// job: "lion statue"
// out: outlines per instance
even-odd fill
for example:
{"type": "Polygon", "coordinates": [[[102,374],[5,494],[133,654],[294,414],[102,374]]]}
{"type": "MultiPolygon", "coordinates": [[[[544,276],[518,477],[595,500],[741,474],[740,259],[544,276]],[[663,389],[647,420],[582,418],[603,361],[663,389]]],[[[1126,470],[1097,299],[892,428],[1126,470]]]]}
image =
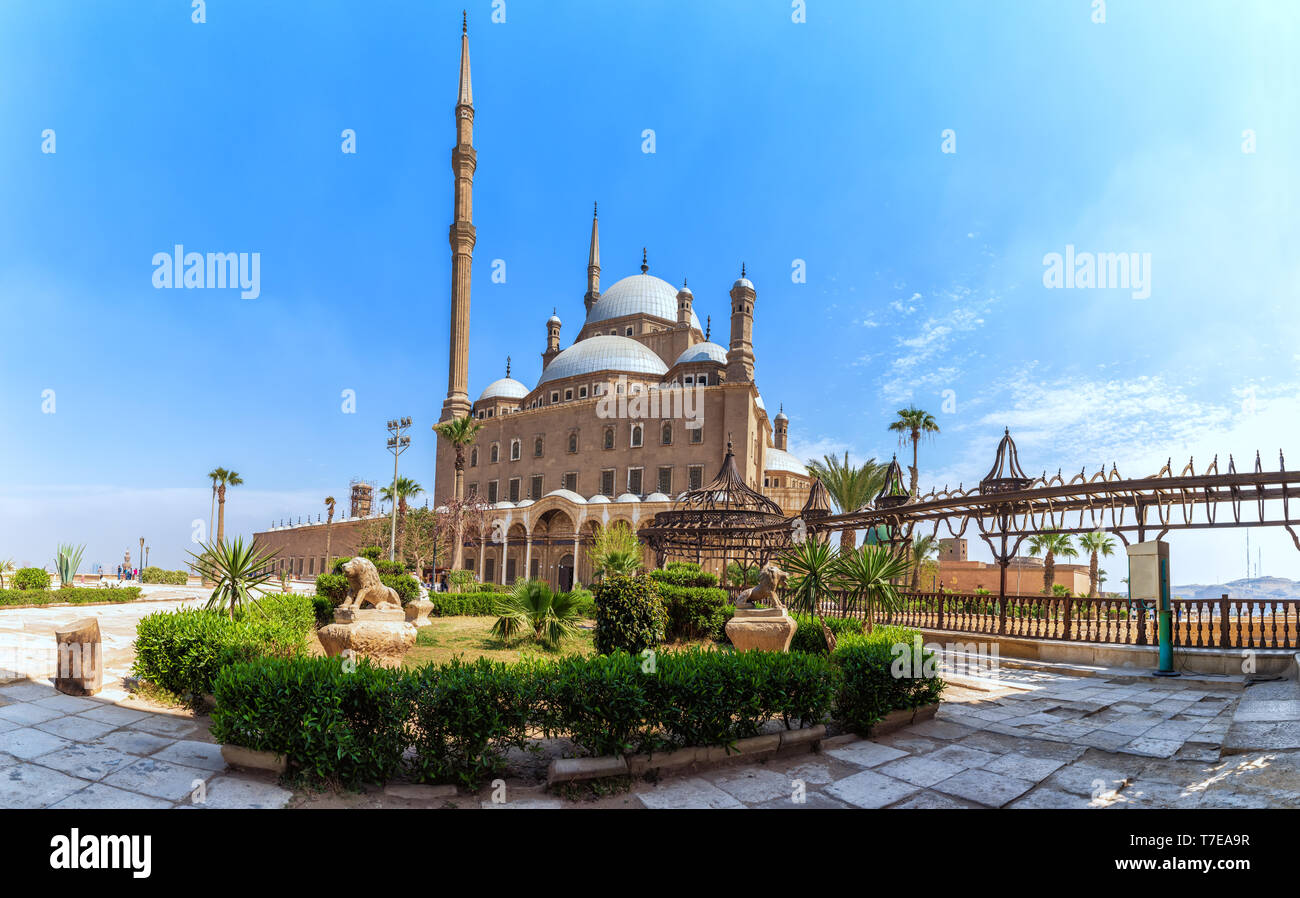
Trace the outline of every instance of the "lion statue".
{"type": "Polygon", "coordinates": [[[785,586],[788,577],[787,573],[772,563],[768,563],[760,571],[758,584],[740,593],[736,603],[737,607],[753,605],[760,602],[767,604],[784,611],[785,607],[778,595],[778,590],[785,586]]]}
{"type": "Polygon", "coordinates": [[[359,556],[351,559],[341,567],[348,584],[348,598],[338,608],[356,611],[368,604],[379,610],[401,609],[400,598],[395,590],[382,584],[376,566],[369,559],[359,556]]]}

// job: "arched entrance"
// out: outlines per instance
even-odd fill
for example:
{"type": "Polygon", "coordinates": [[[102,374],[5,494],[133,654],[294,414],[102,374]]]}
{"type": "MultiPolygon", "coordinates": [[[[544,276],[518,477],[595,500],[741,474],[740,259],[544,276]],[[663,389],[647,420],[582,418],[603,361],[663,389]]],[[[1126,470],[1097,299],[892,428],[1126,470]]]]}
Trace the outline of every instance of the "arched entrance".
{"type": "Polygon", "coordinates": [[[558,590],[562,592],[568,592],[573,588],[574,578],[574,556],[571,554],[565,554],[561,558],[557,567],[558,590]]]}

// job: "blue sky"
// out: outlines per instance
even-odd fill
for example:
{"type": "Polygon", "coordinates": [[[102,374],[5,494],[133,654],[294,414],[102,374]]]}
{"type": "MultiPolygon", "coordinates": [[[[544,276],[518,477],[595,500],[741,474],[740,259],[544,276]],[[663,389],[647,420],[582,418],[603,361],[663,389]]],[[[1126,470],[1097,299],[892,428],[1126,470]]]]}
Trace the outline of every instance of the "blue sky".
{"type": "MultiPolygon", "coordinates": [[[[913,401],[935,412],[943,433],[921,451],[923,485],[976,481],[987,468],[1002,427],[1011,426],[1029,471],[1118,463],[1121,471],[1149,475],[1166,459],[1288,450],[1300,465],[1297,174],[1300,6],[1112,0],[1100,25],[1089,2],[808,3],[800,24],[785,0],[699,4],[506,1],[503,23],[479,0],[468,5],[477,115],[471,394],[502,374],[507,353],[526,384],[537,378],[550,309],[557,307],[568,345],[580,325],[591,202],[600,200],[604,283],[635,272],[646,245],[652,274],[693,286],[697,312],[726,337],[727,290],[743,260],[756,287],[757,380],[769,407],[784,402],[796,453],[888,457],[897,447],[884,428],[894,410],[913,401]],[[1151,292],[1045,288],[1043,257],[1070,244],[1080,251],[1150,253],[1151,292]],[[493,260],[505,261],[506,283],[490,283],[493,260]],[[643,130],[655,130],[656,152],[642,153],[643,130]],[[794,260],[806,262],[807,283],[792,282],[794,260]],[[944,130],[955,131],[956,153],[942,152],[944,130]]],[[[209,467],[235,467],[247,482],[230,496],[228,527],[240,533],[313,512],[353,476],[387,477],[384,420],[403,413],[416,422],[403,470],[432,487],[435,420],[445,394],[453,122],[461,3],[209,3],[206,24],[193,24],[187,2],[8,2],[0,6],[0,292],[7,314],[0,368],[0,555],[42,563],[58,541],[88,542],[87,560],[109,564],[144,534],[158,563],[180,565],[194,519],[207,520],[209,467]],[[197,252],[260,252],[261,296],[243,301],[235,290],[154,290],[151,257],[180,243],[197,252]],[[357,131],[357,154],[340,152],[343,128],[357,131]],[[356,414],[341,413],[342,390],[356,391],[356,414]],[[55,131],[56,153],[41,152],[44,130],[55,131]]],[[[1243,533],[1175,537],[1176,581],[1213,582],[1244,573],[1243,533]]],[[[1300,557],[1284,534],[1260,533],[1265,571],[1300,578],[1300,557]]]]}

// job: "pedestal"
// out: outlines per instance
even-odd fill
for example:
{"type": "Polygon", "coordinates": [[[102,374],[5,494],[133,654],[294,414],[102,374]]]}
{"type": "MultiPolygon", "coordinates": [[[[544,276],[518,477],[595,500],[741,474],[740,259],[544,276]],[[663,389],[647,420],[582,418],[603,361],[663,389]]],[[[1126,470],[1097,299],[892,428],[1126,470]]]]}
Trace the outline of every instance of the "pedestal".
{"type": "Polygon", "coordinates": [[[725,627],[726,635],[737,651],[757,650],[787,652],[798,624],[783,609],[771,608],[737,608],[733,617],[725,627]]]}
{"type": "Polygon", "coordinates": [[[54,685],[57,690],[69,695],[79,696],[94,695],[102,689],[102,645],[98,617],[88,617],[76,621],[55,630],[56,650],[56,674],[54,685]]]}
{"type": "Polygon", "coordinates": [[[433,603],[426,599],[417,599],[407,604],[404,609],[406,621],[419,628],[431,625],[430,614],[433,609],[433,603]]]}
{"type": "Polygon", "coordinates": [[[335,611],[334,622],[317,630],[317,636],[328,657],[338,656],[349,650],[361,657],[368,658],[377,665],[390,668],[400,667],[403,657],[416,641],[416,627],[407,622],[405,613],[401,608],[380,610],[368,608],[356,610],[339,608],[335,611]]]}

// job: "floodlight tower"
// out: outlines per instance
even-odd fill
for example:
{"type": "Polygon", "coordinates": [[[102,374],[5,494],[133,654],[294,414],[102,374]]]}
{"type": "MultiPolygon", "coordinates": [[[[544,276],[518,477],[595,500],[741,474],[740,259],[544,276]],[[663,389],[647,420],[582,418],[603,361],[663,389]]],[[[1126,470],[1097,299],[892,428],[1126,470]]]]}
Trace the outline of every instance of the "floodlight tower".
{"type": "Polygon", "coordinates": [[[398,459],[401,453],[409,447],[410,437],[405,435],[406,431],[410,429],[412,422],[410,417],[403,417],[399,419],[392,419],[387,422],[387,429],[390,435],[387,441],[387,449],[394,454],[394,474],[392,492],[392,499],[393,503],[390,542],[390,561],[395,561],[397,514],[398,498],[397,494],[398,484],[398,459]]]}

